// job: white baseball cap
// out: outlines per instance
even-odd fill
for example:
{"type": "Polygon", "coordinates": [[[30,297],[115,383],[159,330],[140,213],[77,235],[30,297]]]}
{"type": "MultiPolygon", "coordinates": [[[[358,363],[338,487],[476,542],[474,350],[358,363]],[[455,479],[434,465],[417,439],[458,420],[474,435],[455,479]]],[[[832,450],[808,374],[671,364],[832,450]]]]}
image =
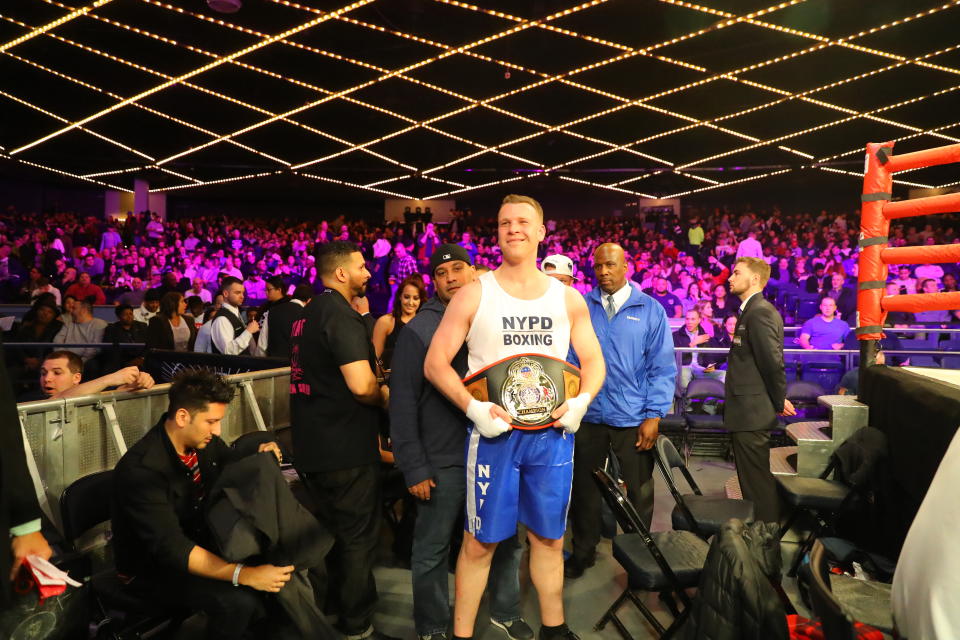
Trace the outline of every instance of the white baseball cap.
{"type": "Polygon", "coordinates": [[[541,269],[544,273],[548,273],[552,275],[563,275],[578,279],[573,272],[573,263],[571,259],[562,254],[554,254],[544,258],[541,264],[541,269]],[[548,272],[546,268],[551,266],[552,270],[548,272]]]}

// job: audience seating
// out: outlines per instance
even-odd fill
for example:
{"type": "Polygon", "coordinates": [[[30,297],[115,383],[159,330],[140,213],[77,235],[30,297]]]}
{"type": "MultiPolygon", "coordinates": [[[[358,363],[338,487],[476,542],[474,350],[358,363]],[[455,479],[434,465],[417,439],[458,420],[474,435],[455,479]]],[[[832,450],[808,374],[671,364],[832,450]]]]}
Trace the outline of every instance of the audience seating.
{"type": "Polygon", "coordinates": [[[670,531],[651,533],[642,522],[639,515],[610,475],[599,468],[592,472],[605,501],[613,511],[624,532],[613,539],[613,556],[627,572],[627,587],[596,624],[595,630],[600,631],[611,621],[625,640],[633,640],[633,636],[617,616],[617,611],[626,600],[631,600],[661,638],[671,638],[688,614],[691,602],[684,590],[696,586],[700,578],[708,549],[707,543],[693,533],[686,531],[670,531]],[[634,591],[658,592],[674,613],[674,621],[667,629],[663,626],[634,591]],[[685,607],[682,612],[678,611],[673,600],[674,593],[685,607]]]}
{"type": "Polygon", "coordinates": [[[952,339],[945,340],[938,343],[937,348],[942,351],[951,353],[956,354],[960,354],[960,339],[954,338],[950,338],[952,339]]]}
{"type": "Polygon", "coordinates": [[[819,313],[819,298],[814,294],[802,294],[799,298],[799,303],[797,308],[796,319],[798,323],[807,321],[819,313]]]}
{"type": "Polygon", "coordinates": [[[900,345],[903,350],[915,350],[919,351],[928,350],[933,350],[937,349],[937,344],[935,340],[927,338],[906,338],[900,340],[900,345]]]}
{"type": "Polygon", "coordinates": [[[910,365],[911,366],[934,368],[940,368],[940,362],[938,362],[935,356],[927,355],[909,355],[910,365]]]}
{"type": "Polygon", "coordinates": [[[784,424],[791,424],[797,422],[824,420],[828,418],[828,408],[818,403],[818,397],[828,394],[826,390],[816,382],[804,381],[788,381],[785,396],[791,402],[796,410],[796,416],[782,416],[779,421],[784,424]]]}
{"type": "Polygon", "coordinates": [[[731,499],[720,496],[704,496],[674,444],[665,435],[660,435],[657,440],[655,451],[655,461],[676,503],[672,513],[672,525],[674,530],[691,531],[705,540],[718,532],[723,524],[733,518],[748,522],[753,521],[754,504],[749,500],[731,499]],[[681,494],[673,477],[673,469],[678,469],[692,491],[692,494],[681,494]]]}
{"type": "Polygon", "coordinates": [[[676,396],[674,400],[675,411],[679,411],[679,413],[670,413],[661,418],[659,424],[659,433],[671,439],[674,444],[682,447],[686,437],[687,423],[685,416],[682,411],[682,406],[683,400],[682,396],[676,396]]]}
{"type": "Polygon", "coordinates": [[[953,355],[949,356],[943,356],[941,359],[941,364],[943,368],[950,369],[960,369],[960,355],[953,355]]]}
{"type": "MultiPolygon", "coordinates": [[[[189,615],[186,611],[165,609],[149,599],[140,597],[130,592],[121,581],[113,566],[92,573],[89,583],[100,617],[95,623],[98,629],[97,637],[118,640],[129,637],[148,637],[165,629],[178,626],[189,615]]],[[[83,534],[110,520],[113,489],[113,469],[81,477],[66,488],[60,498],[60,505],[64,537],[74,552],[79,552],[78,542],[83,534]]]]}
{"type": "Polygon", "coordinates": [[[819,362],[810,361],[803,364],[803,373],[801,377],[802,381],[815,383],[830,393],[835,392],[842,378],[844,371],[843,365],[840,361],[834,362],[823,361],[819,362]]]}
{"type": "Polygon", "coordinates": [[[684,448],[687,457],[694,454],[701,455],[713,455],[730,457],[730,443],[729,432],[723,428],[722,406],[725,396],[724,383],[710,378],[698,378],[691,381],[685,393],[685,403],[687,407],[685,418],[688,426],[687,437],[684,448]]]}

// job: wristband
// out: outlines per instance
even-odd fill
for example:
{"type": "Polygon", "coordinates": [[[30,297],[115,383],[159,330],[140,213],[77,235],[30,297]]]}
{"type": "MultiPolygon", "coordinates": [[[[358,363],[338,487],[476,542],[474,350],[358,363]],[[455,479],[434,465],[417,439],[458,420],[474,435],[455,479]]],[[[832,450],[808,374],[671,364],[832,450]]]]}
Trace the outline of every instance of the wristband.
{"type": "Polygon", "coordinates": [[[236,587],[240,586],[238,582],[241,570],[243,569],[245,565],[241,563],[237,563],[235,569],[233,573],[232,582],[232,586],[236,587]]]}

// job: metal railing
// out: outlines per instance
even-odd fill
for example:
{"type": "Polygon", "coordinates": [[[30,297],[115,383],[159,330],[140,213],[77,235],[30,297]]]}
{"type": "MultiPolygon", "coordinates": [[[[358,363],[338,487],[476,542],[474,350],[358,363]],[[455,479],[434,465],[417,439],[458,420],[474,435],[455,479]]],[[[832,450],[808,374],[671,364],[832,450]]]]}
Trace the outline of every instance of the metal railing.
{"type": "MultiPolygon", "coordinates": [[[[859,364],[860,350],[836,349],[821,349],[783,348],[787,368],[797,364],[801,366],[819,363],[825,363],[842,362],[844,371],[852,369],[859,364]],[[787,356],[804,356],[801,358],[791,359],[787,356]],[[815,357],[819,355],[822,359],[818,361],[815,357]]],[[[702,348],[680,347],[674,347],[676,361],[679,372],[683,354],[721,355],[725,356],[729,355],[729,348],[708,347],[702,348]]],[[[960,355],[959,353],[940,350],[900,350],[882,349],[886,355],[909,356],[923,356],[942,357],[946,355],[960,355]]]]}
{"type": "MultiPolygon", "coordinates": [[[[75,480],[92,473],[113,468],[123,453],[159,421],[167,409],[169,384],[161,384],[146,390],[89,394],[72,398],[19,403],[17,407],[30,469],[41,506],[55,524],[60,525],[59,498],[64,489],[75,480]]],[[[280,428],[290,425],[289,394],[289,367],[224,376],[237,390],[221,425],[223,439],[230,442],[247,432],[280,428]]]]}

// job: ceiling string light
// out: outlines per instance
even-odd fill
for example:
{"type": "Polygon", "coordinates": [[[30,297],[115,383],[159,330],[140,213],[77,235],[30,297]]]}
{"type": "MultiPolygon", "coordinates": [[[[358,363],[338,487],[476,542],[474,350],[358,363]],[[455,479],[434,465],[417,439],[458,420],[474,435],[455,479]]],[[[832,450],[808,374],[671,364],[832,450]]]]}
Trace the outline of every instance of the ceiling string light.
{"type": "MultiPolygon", "coordinates": [[[[345,96],[382,81],[402,75],[442,59],[513,34],[531,27],[535,21],[531,21],[467,44],[450,49],[438,55],[406,66],[400,69],[388,72],[377,78],[334,93],[286,112],[281,116],[286,117],[307,110],[331,100],[345,96]]],[[[548,21],[601,4],[608,0],[589,0],[589,1],[543,18],[539,21],[548,21]]],[[[237,136],[275,121],[275,117],[254,124],[241,130],[228,134],[223,138],[237,136]]],[[[153,0],[142,0],[142,1],[196,17],[201,15],[153,0]]],[[[375,144],[395,136],[401,132],[395,132],[387,136],[344,150],[343,154],[352,152],[361,147],[375,144]]],[[[177,155],[186,155],[219,141],[209,141],[198,147],[194,147],[177,155]]],[[[477,104],[480,102],[467,97],[462,97],[448,90],[437,87],[430,87],[477,104]]],[[[293,168],[305,167],[330,158],[324,158],[297,165],[293,168]]],[[[225,24],[224,21],[203,16],[203,19],[225,24]]],[[[339,60],[344,58],[335,54],[329,54],[339,60]]],[[[426,85],[427,83],[413,79],[417,84],[426,85]]],[[[328,17],[332,14],[325,14],[316,19],[328,17]]],[[[364,66],[373,67],[367,63],[360,63],[364,66]]]]}
{"type": "Polygon", "coordinates": [[[40,35],[44,34],[74,19],[85,15],[91,11],[112,1],[113,0],[96,0],[96,1],[84,7],[74,10],[58,19],[39,27],[33,28],[27,33],[19,37],[0,45],[0,52],[4,52],[17,46],[22,43],[40,35]]]}
{"type": "MultiPolygon", "coordinates": [[[[107,136],[85,127],[78,127],[79,130],[92,136],[152,162],[156,159],[147,154],[107,136]]],[[[0,89],[0,95],[10,100],[39,112],[61,123],[69,123],[70,121],[66,118],[0,89]]]]}
{"type": "MultiPolygon", "coordinates": [[[[143,36],[159,40],[172,45],[180,46],[209,57],[218,58],[217,54],[189,45],[181,44],[174,40],[91,13],[87,16],[118,27],[133,31],[143,36]]],[[[231,64],[286,81],[329,95],[329,91],[304,82],[239,61],[234,59],[231,64]]],[[[184,82],[184,86],[242,105],[260,112],[275,115],[268,111],[203,87],[184,82]]],[[[347,101],[412,122],[416,121],[400,114],[346,96],[347,101]]],[[[416,167],[395,160],[372,150],[360,149],[371,155],[407,170],[416,171],[416,167]]],[[[158,75],[164,75],[152,70],[148,70],[131,62],[92,48],[87,48],[92,52],[158,75]]],[[[437,133],[479,146],[479,144],[434,128],[437,133]]],[[[317,133],[316,129],[289,119],[284,120],[312,132],[317,133]]],[[[323,137],[331,138],[345,145],[353,145],[349,142],[322,132],[323,137]]],[[[86,46],[58,36],[62,42],[83,48],[86,46]]],[[[454,181],[438,179],[438,181],[457,186],[464,186],[454,181]]],[[[64,6],[55,0],[44,0],[45,2],[59,6],[64,6]]],[[[271,156],[271,158],[289,167],[290,163],[271,156]]],[[[503,155],[519,159],[511,154],[503,153],[503,155]]],[[[203,181],[194,180],[199,187],[203,181]]],[[[174,175],[179,175],[174,172],[166,171],[174,175]]]]}
{"type": "MultiPolygon", "coordinates": [[[[5,54],[33,67],[55,76],[66,80],[115,99],[122,99],[122,96],[106,90],[69,75],[50,68],[31,60],[26,59],[6,51],[5,54]]],[[[132,103],[132,106],[154,115],[215,138],[219,134],[189,122],[139,103],[132,103]]],[[[250,146],[231,139],[228,143],[242,149],[282,163],[283,162],[250,146]]]]}
{"type": "Polygon", "coordinates": [[[63,176],[95,184],[107,188],[129,193],[132,193],[132,190],[92,178],[59,169],[21,158],[12,157],[4,150],[0,150],[0,158],[10,161],[36,168],[63,176]]]}
{"type": "MultiPolygon", "coordinates": [[[[47,34],[67,44],[78,47],[120,63],[125,64],[146,72],[166,78],[171,77],[158,71],[147,68],[119,57],[73,41],[54,34],[47,34]]],[[[267,115],[276,115],[267,110],[215,91],[187,82],[182,82],[185,86],[251,109],[267,115]]],[[[350,142],[320,131],[313,127],[297,122],[285,120],[313,133],[349,146],[350,142]]],[[[371,155],[408,170],[417,170],[413,166],[398,162],[382,154],[372,151],[366,151],[371,155]]],[[[286,166],[290,166],[290,162],[271,156],[265,156],[286,166]]],[[[197,48],[191,48],[195,51],[213,57],[218,57],[217,55],[197,48]]],[[[173,175],[181,176],[174,171],[165,171],[173,175]]],[[[147,35],[147,31],[137,30],[142,35],[147,35]]],[[[167,39],[159,37],[173,44],[177,44],[167,39]]],[[[100,18],[92,14],[88,17],[100,18]]],[[[46,0],[52,4],[61,4],[46,0]]],[[[202,182],[195,180],[196,184],[202,182]]],[[[116,26],[121,26],[118,22],[116,26]]]]}
{"type": "Polygon", "coordinates": [[[130,104],[169,87],[219,66],[233,59],[241,57],[271,44],[281,39],[310,28],[330,19],[332,14],[345,13],[370,3],[375,0],[358,0],[328,15],[321,16],[246,47],[165,82],[150,88],[123,100],[73,123],[66,127],[21,146],[11,151],[11,156],[16,154],[90,122],[130,104]]]}
{"type": "MultiPolygon", "coordinates": [[[[438,167],[431,168],[425,171],[437,171],[454,165],[487,152],[497,153],[548,170],[568,166],[609,153],[617,151],[623,151],[664,164],[672,169],[665,169],[695,180],[706,182],[712,186],[695,190],[699,191],[709,188],[720,187],[740,181],[720,183],[714,180],[682,171],[683,168],[691,168],[694,163],[690,163],[675,167],[666,159],[656,157],[628,147],[635,144],[640,144],[639,141],[621,145],[575,132],[569,131],[565,128],[608,114],[630,106],[636,106],[644,108],[651,108],[662,113],[685,120],[689,123],[670,132],[661,132],[647,138],[663,137],[681,131],[704,126],[753,143],[727,153],[734,153],[769,144],[773,144],[785,151],[812,161],[813,156],[804,152],[776,143],[809,131],[797,132],[765,141],[753,136],[714,124],[723,120],[732,118],[744,113],[728,114],[715,118],[710,121],[702,121],[685,115],[649,105],[635,104],[637,100],[630,100],[612,93],[603,91],[569,79],[569,77],[586,70],[623,60],[632,56],[634,51],[640,51],[620,44],[581,34],[548,23],[547,21],[559,18],[584,8],[601,4],[600,0],[591,2],[551,15],[538,21],[530,21],[500,12],[495,12],[452,0],[435,0],[441,3],[482,12],[525,25],[524,29],[532,27],[550,31],[571,37],[577,37],[588,41],[618,49],[621,53],[613,58],[595,63],[557,75],[551,75],[510,62],[499,60],[471,50],[480,44],[484,44],[489,41],[517,33],[520,29],[508,30],[474,43],[455,48],[419,36],[377,26],[337,12],[325,13],[319,10],[302,6],[296,3],[283,0],[270,0],[276,3],[312,12],[322,18],[330,18],[374,30],[417,41],[423,44],[444,49],[443,54],[411,66],[420,68],[424,62],[429,63],[445,57],[444,54],[460,54],[484,61],[514,69],[521,70],[540,76],[538,82],[483,100],[477,100],[409,77],[395,71],[389,72],[390,76],[409,81],[434,90],[439,89],[452,96],[465,101],[466,105],[447,114],[443,114],[422,123],[417,122],[412,119],[366,103],[349,95],[339,96],[330,91],[325,97],[335,97],[368,108],[372,108],[392,116],[399,117],[410,125],[397,132],[392,133],[375,140],[351,146],[350,141],[340,141],[348,148],[323,158],[336,157],[359,149],[364,150],[368,146],[421,127],[475,146],[479,149],[478,151],[438,167]],[[599,115],[593,114],[559,125],[549,125],[507,110],[493,104],[493,102],[555,81],[585,91],[598,94],[619,101],[625,101],[629,103],[602,111],[599,115]],[[519,119],[542,130],[513,141],[509,141],[492,146],[483,145],[446,132],[433,125],[441,120],[477,107],[486,108],[505,116],[519,119]],[[566,161],[556,167],[546,167],[542,164],[505,152],[503,148],[551,132],[556,132],[571,136],[587,142],[592,142],[608,148],[583,158],[566,161]]],[[[841,43],[861,37],[880,30],[908,22],[914,19],[940,11],[960,4],[960,0],[942,5],[884,25],[836,40],[817,35],[773,25],[757,20],[760,16],[798,3],[805,0],[793,0],[769,7],[740,17],[717,10],[709,10],[694,4],[663,0],[669,3],[704,12],[723,18],[720,22],[705,29],[700,30],[645,48],[642,55],[646,55],[671,64],[675,64],[708,74],[708,70],[702,67],[650,52],[655,48],[661,48],[712,31],[739,23],[743,23],[780,32],[815,40],[817,44],[809,48],[803,53],[798,52],[746,67],[745,69],[718,74],[712,78],[703,79],[690,83],[681,88],[674,88],[657,94],[653,97],[647,96],[641,100],[652,100],[682,91],[720,79],[732,80],[761,90],[773,92],[779,96],[778,100],[741,111],[751,112],[793,99],[803,99],[825,88],[818,88],[794,94],[787,91],[748,80],[735,77],[735,74],[741,73],[795,57],[841,43]]],[[[885,109],[881,109],[860,113],[845,107],[810,98],[809,102],[814,105],[839,111],[849,117],[820,126],[833,126],[833,124],[849,121],[851,118],[862,117],[886,124],[903,127],[913,132],[909,137],[923,134],[919,127],[901,123],[874,115],[885,109]]],[[[932,58],[942,52],[934,52],[912,59],[890,54],[882,56],[895,60],[882,70],[877,70],[859,75],[863,77],[917,62],[926,63],[927,59],[932,58]]],[[[279,74],[250,65],[235,58],[227,62],[255,72],[283,79],[316,91],[323,93],[325,90],[293,78],[287,78],[279,74]]],[[[141,29],[96,16],[88,11],[86,15],[144,35],[198,52],[203,51],[190,45],[183,44],[156,34],[149,34],[141,29]]],[[[414,167],[407,165],[402,167],[415,173],[408,175],[389,178],[371,183],[367,185],[372,187],[413,177],[417,177],[439,181],[453,182],[439,177],[425,175],[425,172],[417,173],[414,167]]],[[[645,177],[632,178],[609,185],[601,185],[584,181],[582,183],[603,188],[613,187],[615,191],[622,185],[645,177]]],[[[204,146],[223,141],[232,144],[236,142],[230,138],[233,134],[221,135],[213,134],[214,138],[204,146]]],[[[192,13],[155,0],[143,0],[144,2],[188,14],[192,13]]],[[[252,30],[236,25],[230,25],[224,21],[211,18],[204,18],[214,23],[256,34],[252,30]]],[[[945,66],[933,64],[922,64],[921,66],[951,73],[960,73],[956,70],[945,66]]],[[[276,42],[295,46],[319,52],[313,48],[290,41],[286,38],[278,38],[276,42]]],[[[894,106],[901,106],[943,93],[939,92],[930,96],[923,96],[905,101],[894,106]]],[[[858,51],[875,55],[882,53],[868,48],[856,45],[858,51]]],[[[339,57],[350,63],[357,64],[371,68],[376,67],[362,61],[351,60],[339,57]]],[[[243,102],[226,95],[225,99],[246,106],[243,102]]],[[[50,3],[69,8],[54,0],[43,0],[50,3]]],[[[936,135],[942,135],[944,139],[953,139],[945,134],[940,134],[934,130],[936,135]]],[[[386,157],[382,156],[385,161],[400,165],[386,157]]],[[[465,189],[481,188],[482,184],[475,187],[464,186],[465,189]]],[[[266,38],[277,38],[264,34],[258,34],[266,38]]],[[[845,79],[837,82],[842,83],[854,80],[845,79]]],[[[620,189],[624,192],[640,194],[636,192],[620,189]]],[[[179,185],[179,188],[185,188],[192,185],[179,185]]],[[[265,123],[277,121],[273,117],[265,123]]],[[[324,55],[338,56],[323,51],[324,55]]],[[[371,82],[382,82],[381,78],[371,82]]],[[[196,184],[207,184],[199,180],[196,184]]],[[[370,83],[365,83],[361,86],[369,86],[370,83]]],[[[378,72],[387,71],[376,68],[378,72]]],[[[566,179],[570,176],[558,176],[566,179]]],[[[351,183],[342,183],[351,187],[351,183]]],[[[459,187],[461,183],[452,183],[459,187]]],[[[409,67],[399,71],[410,70],[409,67]]],[[[837,86],[836,82],[829,86],[837,86]]],[[[349,88],[351,92],[357,88],[349,88]]],[[[954,90],[949,88],[943,92],[954,90]]],[[[303,166],[313,162],[295,166],[303,166]]],[[[281,120],[284,114],[279,114],[281,120]]],[[[703,159],[694,162],[700,163],[703,159]]],[[[533,175],[544,175],[539,173],[533,175]]]]}
{"type": "MultiPolygon", "coordinates": [[[[782,5],[776,5],[773,7],[768,9],[761,12],[755,12],[754,16],[755,15],[759,15],[761,13],[763,13],[774,10],[779,6],[780,7],[788,5],[793,3],[782,3],[782,5]]],[[[213,19],[209,19],[213,21],[220,23],[224,22],[219,20],[213,19]]],[[[359,24],[360,22],[361,21],[356,21],[353,19],[348,19],[351,21],[359,24]]],[[[146,0],[154,4],[163,4],[154,2],[151,0],[146,0]]],[[[421,41],[423,41],[426,39],[419,38],[415,38],[421,41]]],[[[803,155],[809,158],[809,154],[800,154],[803,155]]],[[[703,179],[698,176],[697,175],[697,179],[703,179]]],[[[398,32],[392,31],[394,32],[392,33],[400,33],[398,32]]],[[[573,33],[571,32],[566,32],[569,33],[573,33]]],[[[289,3],[285,3],[283,4],[287,4],[289,3]]]]}

